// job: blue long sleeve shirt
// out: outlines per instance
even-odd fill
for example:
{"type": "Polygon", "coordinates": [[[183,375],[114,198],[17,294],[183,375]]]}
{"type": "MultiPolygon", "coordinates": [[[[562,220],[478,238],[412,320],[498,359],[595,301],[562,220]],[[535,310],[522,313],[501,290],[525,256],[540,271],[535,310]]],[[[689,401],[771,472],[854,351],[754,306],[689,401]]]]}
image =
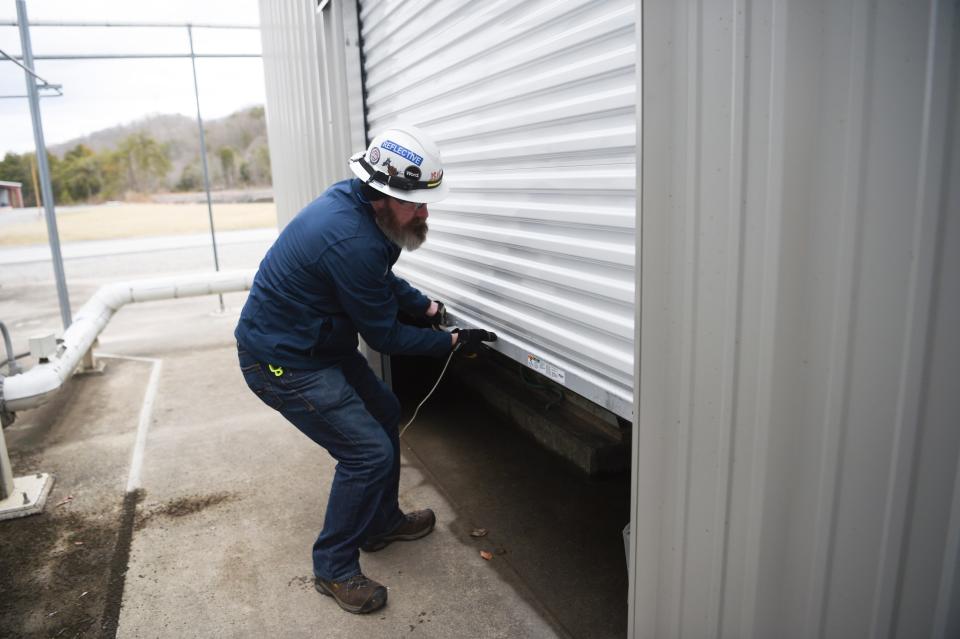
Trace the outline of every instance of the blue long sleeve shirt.
{"type": "Polygon", "coordinates": [[[374,220],[372,207],[360,194],[360,180],[339,181],[301,211],[282,231],[261,262],[235,332],[238,343],[262,362],[294,368],[317,369],[331,366],[358,349],[358,332],[371,347],[385,354],[413,354],[443,356],[451,350],[450,336],[444,332],[410,326],[397,322],[398,308],[414,315],[424,315],[431,301],[390,270],[400,255],[400,248],[384,235],[374,220]]]}

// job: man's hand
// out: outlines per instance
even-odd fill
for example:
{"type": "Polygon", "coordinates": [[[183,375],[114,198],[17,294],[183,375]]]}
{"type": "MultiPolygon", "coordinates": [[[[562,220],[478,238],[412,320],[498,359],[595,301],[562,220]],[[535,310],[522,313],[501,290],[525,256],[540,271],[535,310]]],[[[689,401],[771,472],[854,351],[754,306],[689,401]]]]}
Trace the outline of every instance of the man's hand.
{"type": "Polygon", "coordinates": [[[483,342],[492,342],[498,340],[495,333],[481,329],[455,329],[451,334],[453,347],[460,350],[465,349],[469,352],[475,352],[483,342]]]}
{"type": "Polygon", "coordinates": [[[437,327],[445,323],[446,320],[445,307],[442,302],[433,300],[425,313],[431,326],[437,327]]]}

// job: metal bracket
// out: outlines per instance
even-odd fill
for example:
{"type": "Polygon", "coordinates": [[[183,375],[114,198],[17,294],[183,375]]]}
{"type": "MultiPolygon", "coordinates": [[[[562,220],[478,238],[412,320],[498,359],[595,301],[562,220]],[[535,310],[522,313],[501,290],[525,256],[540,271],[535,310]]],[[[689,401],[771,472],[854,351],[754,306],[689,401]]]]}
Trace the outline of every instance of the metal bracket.
{"type": "MultiPolygon", "coordinates": [[[[0,520],[21,517],[41,512],[44,508],[48,496],[53,484],[53,476],[48,473],[37,473],[29,476],[13,477],[12,469],[7,451],[4,434],[0,428],[0,520]]],[[[15,414],[2,408],[2,383],[4,378],[0,375],[0,418],[4,427],[12,423],[15,414]]]]}
{"type": "Polygon", "coordinates": [[[94,348],[99,346],[99,341],[95,340],[85,354],[75,375],[81,376],[88,375],[101,375],[105,372],[106,365],[103,361],[95,359],[94,348]]]}
{"type": "Polygon", "coordinates": [[[5,499],[0,500],[0,520],[22,517],[42,512],[45,506],[46,501],[54,482],[54,475],[47,473],[37,473],[32,475],[13,478],[14,486],[10,496],[5,499]]]}
{"type": "MultiPolygon", "coordinates": [[[[6,410],[5,403],[4,405],[3,388],[4,376],[0,374],[0,428],[6,428],[14,423],[16,415],[14,412],[6,410]]],[[[0,431],[0,437],[2,437],[2,431],[0,431]]]]}

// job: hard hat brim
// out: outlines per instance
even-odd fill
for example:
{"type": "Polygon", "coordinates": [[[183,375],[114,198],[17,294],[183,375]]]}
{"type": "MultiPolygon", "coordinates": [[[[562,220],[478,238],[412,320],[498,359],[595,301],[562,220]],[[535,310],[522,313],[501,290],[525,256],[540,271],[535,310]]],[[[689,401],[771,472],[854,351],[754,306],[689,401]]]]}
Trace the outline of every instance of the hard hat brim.
{"type": "Polygon", "coordinates": [[[400,200],[411,202],[428,204],[437,202],[447,197],[449,190],[449,185],[444,179],[436,188],[426,189],[406,190],[394,188],[376,181],[368,181],[370,176],[357,160],[358,157],[363,157],[363,152],[356,156],[352,157],[349,164],[352,172],[362,181],[366,183],[372,188],[380,192],[400,200]]]}

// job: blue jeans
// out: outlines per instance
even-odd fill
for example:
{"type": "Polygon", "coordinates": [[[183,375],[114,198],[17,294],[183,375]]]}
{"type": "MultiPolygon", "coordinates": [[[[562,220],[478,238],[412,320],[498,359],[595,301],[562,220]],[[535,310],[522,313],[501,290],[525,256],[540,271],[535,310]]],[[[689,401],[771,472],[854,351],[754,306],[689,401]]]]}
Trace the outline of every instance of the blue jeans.
{"type": "Polygon", "coordinates": [[[323,528],[313,546],[314,574],[323,580],[342,581],[360,573],[359,546],[369,537],[389,532],[401,523],[403,517],[398,504],[400,457],[398,426],[400,415],[400,404],[396,397],[375,375],[359,351],[333,367],[315,370],[281,368],[257,361],[240,346],[238,352],[240,367],[248,387],[266,404],[280,413],[309,438],[327,450],[337,463],[328,501],[323,528]]]}

